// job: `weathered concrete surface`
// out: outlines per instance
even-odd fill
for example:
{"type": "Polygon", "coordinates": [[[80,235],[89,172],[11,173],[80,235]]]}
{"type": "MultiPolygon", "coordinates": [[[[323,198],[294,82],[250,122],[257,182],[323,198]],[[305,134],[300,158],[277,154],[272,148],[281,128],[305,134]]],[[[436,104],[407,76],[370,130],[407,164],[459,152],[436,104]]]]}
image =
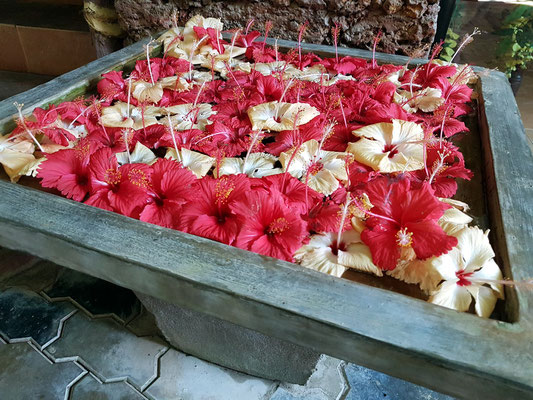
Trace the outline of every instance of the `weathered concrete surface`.
{"type": "Polygon", "coordinates": [[[262,334],[204,314],[188,310],[140,293],[136,293],[139,298],[148,310],[154,314],[158,325],[161,331],[170,344],[187,353],[220,365],[259,377],[299,384],[304,384],[313,372],[320,356],[317,352],[271,337],[262,334]]]}
{"type": "Polygon", "coordinates": [[[297,40],[299,24],[308,21],[309,26],[304,41],[315,43],[332,44],[331,29],[336,22],[341,26],[340,44],[344,46],[371,49],[376,34],[381,30],[383,37],[377,48],[382,52],[402,54],[414,57],[425,57],[434,38],[439,7],[438,0],[278,0],[254,1],[232,0],[228,1],[212,0],[193,1],[177,0],[164,1],[156,0],[116,0],[115,4],[121,25],[128,33],[130,41],[135,41],[170,27],[174,10],[178,13],[178,24],[182,25],[194,14],[220,18],[224,23],[226,29],[242,27],[251,19],[255,19],[254,28],[262,31],[266,21],[273,21],[270,37],[297,40]]]}

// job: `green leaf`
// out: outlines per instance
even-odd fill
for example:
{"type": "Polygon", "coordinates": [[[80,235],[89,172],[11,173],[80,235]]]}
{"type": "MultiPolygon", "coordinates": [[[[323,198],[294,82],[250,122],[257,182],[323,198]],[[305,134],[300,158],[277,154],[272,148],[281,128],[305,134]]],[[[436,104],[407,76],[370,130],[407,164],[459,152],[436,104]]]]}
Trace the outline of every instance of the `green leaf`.
{"type": "Polygon", "coordinates": [[[514,43],[512,46],[513,53],[514,52],[516,52],[520,50],[521,48],[521,47],[518,43],[514,43]]]}

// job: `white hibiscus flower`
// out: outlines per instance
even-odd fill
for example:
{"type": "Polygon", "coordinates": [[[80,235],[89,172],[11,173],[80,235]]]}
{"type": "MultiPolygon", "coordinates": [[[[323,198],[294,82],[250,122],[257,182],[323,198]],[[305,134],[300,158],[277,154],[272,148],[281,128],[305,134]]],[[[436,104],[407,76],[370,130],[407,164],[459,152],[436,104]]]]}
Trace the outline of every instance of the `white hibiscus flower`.
{"type": "Polygon", "coordinates": [[[361,241],[360,234],[354,230],[350,230],[342,233],[340,242],[337,245],[338,234],[332,232],[314,235],[311,238],[308,244],[303,246],[295,253],[294,257],[302,266],[339,277],[349,268],[382,276],[382,272],[377,266],[373,264],[371,254],[369,248],[361,241]]]}
{"type": "Polygon", "coordinates": [[[488,231],[485,233],[477,227],[468,227],[457,233],[458,245],[446,254],[432,260],[433,265],[444,280],[432,294],[429,301],[435,304],[461,311],[468,311],[473,298],[475,302],[475,310],[478,315],[484,317],[489,317],[493,310],[498,298],[504,299],[503,286],[497,282],[503,279],[501,271],[493,259],[494,253],[490,245],[488,237],[488,231]]]}
{"type": "Polygon", "coordinates": [[[392,119],[392,123],[380,123],[369,125],[354,131],[353,134],[361,138],[357,141],[348,145],[347,151],[353,154],[358,162],[370,166],[377,171],[386,173],[412,171],[420,169],[424,167],[424,148],[423,144],[424,136],[424,132],[421,126],[413,122],[392,119]]]}
{"type": "Polygon", "coordinates": [[[330,151],[326,151],[319,149],[319,143],[314,139],[304,143],[296,149],[281,153],[279,159],[282,165],[283,169],[306,184],[314,190],[327,196],[334,192],[339,186],[339,180],[347,180],[348,178],[345,165],[348,154],[344,153],[330,151]]]}

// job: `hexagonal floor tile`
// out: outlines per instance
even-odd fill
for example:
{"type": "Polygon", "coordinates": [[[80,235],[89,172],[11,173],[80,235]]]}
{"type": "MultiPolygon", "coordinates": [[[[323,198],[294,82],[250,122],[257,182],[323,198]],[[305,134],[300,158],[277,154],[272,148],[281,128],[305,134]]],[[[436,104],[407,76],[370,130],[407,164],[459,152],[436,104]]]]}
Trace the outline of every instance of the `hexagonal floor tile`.
{"type": "Polygon", "coordinates": [[[175,350],[171,349],[160,359],[160,377],[146,390],[146,394],[158,400],[235,400],[239,399],[248,400],[257,400],[265,398],[266,394],[272,391],[277,383],[254,377],[237,372],[209,363],[175,350]]]}
{"type": "Polygon", "coordinates": [[[453,400],[453,398],[448,396],[414,384],[376,371],[352,364],[348,364],[345,368],[346,374],[350,387],[346,400],[362,400],[373,399],[402,400],[453,400]]]}
{"type": "Polygon", "coordinates": [[[31,338],[41,347],[58,337],[58,332],[62,321],[66,319],[76,311],[72,305],[64,302],[50,303],[40,296],[32,292],[25,289],[15,288],[11,288],[0,292],[0,333],[6,337],[9,341],[18,340],[25,340],[31,338]]]}
{"type": "Polygon", "coordinates": [[[63,399],[70,384],[86,372],[73,362],[59,363],[52,363],[41,354],[40,354],[27,343],[18,343],[14,344],[0,344],[0,393],[2,399],[17,400],[39,399],[48,400],[63,399]]]}
{"type": "Polygon", "coordinates": [[[146,398],[133,388],[124,382],[104,383],[98,382],[94,377],[88,374],[86,376],[74,385],[71,389],[69,400],[145,400],[146,398]]]}
{"type": "Polygon", "coordinates": [[[62,336],[43,351],[56,360],[64,361],[77,359],[100,379],[105,382],[127,379],[134,386],[141,391],[157,377],[157,363],[160,356],[168,347],[160,338],[152,337],[137,337],[113,319],[107,318],[91,319],[84,314],[78,312],[65,322],[62,336]]]}

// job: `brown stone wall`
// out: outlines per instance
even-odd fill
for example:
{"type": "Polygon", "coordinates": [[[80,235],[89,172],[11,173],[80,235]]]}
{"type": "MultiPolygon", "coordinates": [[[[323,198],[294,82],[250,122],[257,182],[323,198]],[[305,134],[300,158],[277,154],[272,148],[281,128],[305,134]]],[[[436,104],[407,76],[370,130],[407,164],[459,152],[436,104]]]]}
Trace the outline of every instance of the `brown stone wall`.
{"type": "Polygon", "coordinates": [[[383,30],[383,37],[378,46],[378,51],[422,57],[427,55],[435,34],[438,9],[438,0],[282,0],[246,1],[232,0],[228,1],[206,0],[189,1],[183,0],[114,0],[121,25],[129,34],[129,38],[134,41],[169,27],[173,11],[178,10],[178,23],[182,24],[195,14],[220,18],[227,29],[245,26],[248,20],[255,18],[255,29],[262,31],[266,20],[272,20],[273,26],[270,36],[293,40],[297,38],[299,24],[307,20],[310,24],[305,37],[305,42],[332,44],[331,29],[336,21],[341,27],[340,45],[352,47],[371,49],[374,38],[379,30],[383,30]]]}

